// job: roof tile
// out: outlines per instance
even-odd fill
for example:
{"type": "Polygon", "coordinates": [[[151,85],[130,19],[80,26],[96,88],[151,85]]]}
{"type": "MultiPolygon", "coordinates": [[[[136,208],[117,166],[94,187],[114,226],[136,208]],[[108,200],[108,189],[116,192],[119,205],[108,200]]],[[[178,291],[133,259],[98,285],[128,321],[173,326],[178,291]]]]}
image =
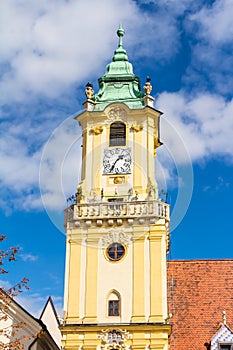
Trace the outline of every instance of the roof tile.
{"type": "Polygon", "coordinates": [[[170,340],[170,350],[187,350],[187,346],[192,349],[205,350],[211,339],[217,330],[222,320],[222,312],[226,310],[227,324],[231,329],[233,326],[233,260],[172,260],[167,262],[168,272],[168,305],[169,313],[173,314],[170,320],[172,326],[172,334],[170,340]]]}

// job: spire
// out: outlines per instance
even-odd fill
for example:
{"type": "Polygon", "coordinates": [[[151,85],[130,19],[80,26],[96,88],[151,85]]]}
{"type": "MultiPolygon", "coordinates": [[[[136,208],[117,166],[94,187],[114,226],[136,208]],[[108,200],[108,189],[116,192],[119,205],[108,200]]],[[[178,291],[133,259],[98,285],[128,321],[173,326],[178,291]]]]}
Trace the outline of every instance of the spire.
{"type": "Polygon", "coordinates": [[[117,31],[119,39],[118,47],[115,51],[112,60],[106,67],[106,71],[104,75],[98,79],[99,85],[99,89],[98,93],[91,98],[95,104],[94,110],[102,110],[109,104],[115,102],[122,102],[126,104],[131,108],[144,108],[144,103],[143,98],[146,94],[140,90],[140,79],[134,74],[132,65],[129,61],[126,51],[123,47],[123,42],[124,30],[121,25],[117,31]]]}
{"type": "Polygon", "coordinates": [[[125,50],[123,48],[123,43],[124,29],[120,26],[117,32],[117,34],[119,38],[119,42],[118,47],[114,53],[113,62],[120,61],[128,61],[128,57],[125,50]]]}
{"type": "Polygon", "coordinates": [[[226,325],[226,311],[223,311],[222,314],[223,324],[226,325]]]}

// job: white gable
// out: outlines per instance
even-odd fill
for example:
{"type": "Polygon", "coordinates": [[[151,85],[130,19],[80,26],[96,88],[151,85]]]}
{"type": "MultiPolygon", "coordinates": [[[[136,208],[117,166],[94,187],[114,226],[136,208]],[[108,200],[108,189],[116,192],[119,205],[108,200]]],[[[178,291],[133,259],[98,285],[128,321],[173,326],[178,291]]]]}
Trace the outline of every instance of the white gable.
{"type": "Polygon", "coordinates": [[[40,317],[40,320],[46,325],[47,329],[52,337],[53,339],[60,348],[61,346],[61,334],[59,329],[59,325],[57,317],[52,300],[53,299],[49,298],[40,317]]]}
{"type": "Polygon", "coordinates": [[[0,307],[2,315],[6,318],[0,320],[0,329],[8,332],[9,338],[0,333],[0,349],[3,346],[8,346],[9,343],[20,340],[20,344],[26,349],[36,350],[41,349],[56,350],[61,349],[61,337],[56,316],[56,313],[51,298],[47,302],[42,314],[40,321],[34,317],[22,307],[14,300],[8,297],[6,293],[0,291],[0,307]]]}
{"type": "Polygon", "coordinates": [[[231,330],[225,325],[222,325],[220,329],[219,329],[211,340],[211,350],[219,350],[219,348],[218,344],[221,343],[233,343],[233,334],[231,330]]]}
{"type": "Polygon", "coordinates": [[[3,335],[0,335],[0,343],[5,345],[13,342],[20,339],[20,343],[25,346],[24,347],[26,350],[33,341],[41,330],[41,326],[36,319],[22,308],[19,304],[4,295],[4,294],[0,294],[0,302],[2,303],[1,307],[2,315],[6,316],[4,321],[3,318],[0,322],[0,328],[3,330],[8,330],[9,338],[3,335]]]}

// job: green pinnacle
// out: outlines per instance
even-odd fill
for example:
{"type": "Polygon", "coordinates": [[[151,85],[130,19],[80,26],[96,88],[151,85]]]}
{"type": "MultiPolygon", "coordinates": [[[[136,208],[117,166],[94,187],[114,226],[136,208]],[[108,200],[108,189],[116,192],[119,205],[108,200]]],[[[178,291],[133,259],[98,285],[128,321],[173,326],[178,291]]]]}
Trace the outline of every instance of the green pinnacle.
{"type": "Polygon", "coordinates": [[[117,33],[119,40],[118,48],[115,50],[112,62],[107,65],[105,75],[98,79],[99,85],[99,89],[98,93],[93,96],[92,100],[96,102],[94,110],[102,110],[109,104],[115,102],[122,102],[127,104],[131,108],[144,108],[142,97],[146,95],[140,90],[140,79],[134,75],[133,70],[132,64],[128,61],[128,57],[123,47],[123,43],[124,29],[120,26],[117,33]]]}
{"type": "Polygon", "coordinates": [[[118,38],[119,36],[119,41],[118,48],[115,52],[113,59],[113,61],[128,61],[128,56],[127,58],[126,52],[123,48],[123,39],[124,33],[125,33],[123,28],[121,27],[120,27],[117,32],[118,38]]]}

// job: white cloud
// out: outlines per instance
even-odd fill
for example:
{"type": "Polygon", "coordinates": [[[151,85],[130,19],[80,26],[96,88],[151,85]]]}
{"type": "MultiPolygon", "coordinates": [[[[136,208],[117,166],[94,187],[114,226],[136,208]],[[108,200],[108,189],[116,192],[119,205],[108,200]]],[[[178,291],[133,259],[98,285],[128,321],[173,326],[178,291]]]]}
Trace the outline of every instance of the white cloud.
{"type": "MultiPolygon", "coordinates": [[[[233,100],[225,101],[223,97],[211,94],[201,94],[196,96],[192,96],[187,95],[183,92],[175,93],[168,93],[164,92],[159,96],[158,103],[160,109],[164,111],[166,117],[174,125],[181,137],[189,152],[190,156],[193,161],[201,161],[203,158],[225,156],[229,161],[233,162],[233,140],[231,136],[233,132],[233,121],[232,117],[233,109],[233,100]]],[[[184,161],[183,154],[179,149],[173,133],[168,134],[166,129],[163,126],[163,117],[162,120],[162,140],[168,148],[173,150],[177,154],[176,158],[178,163],[184,161]]]]}
{"type": "Polygon", "coordinates": [[[215,191],[227,192],[229,189],[231,185],[231,183],[225,180],[222,176],[218,176],[215,180],[215,182],[212,186],[208,185],[203,188],[203,191],[206,192],[217,192],[215,191]]]}
{"type": "Polygon", "coordinates": [[[27,261],[32,262],[37,260],[38,258],[38,256],[36,256],[30,253],[23,253],[19,254],[19,256],[22,260],[26,262],[27,261]]]}
{"type": "Polygon", "coordinates": [[[0,161],[3,165],[1,169],[1,178],[5,184],[10,186],[17,191],[22,190],[24,187],[33,185],[37,182],[38,178],[38,166],[40,157],[38,151],[32,155],[28,154],[27,149],[25,143],[18,139],[9,135],[0,141],[0,161]]]}
{"type": "MultiPolygon", "coordinates": [[[[1,189],[0,187],[1,207],[8,216],[14,210],[37,210],[43,207],[39,191],[39,169],[43,148],[43,144],[47,139],[51,132],[57,124],[59,119],[64,118],[64,113],[60,108],[60,104],[57,104],[53,111],[49,106],[44,113],[38,108],[38,113],[35,107],[29,108],[27,112],[25,105],[19,118],[4,120],[1,125],[0,150],[0,163],[1,161],[0,175],[1,189]]],[[[56,150],[54,150],[54,158],[59,152],[59,147],[62,146],[62,135],[60,140],[56,145],[56,150]]],[[[72,124],[71,129],[75,130],[76,123],[72,119],[72,124]]],[[[14,112],[17,117],[17,107],[14,112]]],[[[62,107],[66,108],[65,107],[66,100],[62,107]]]]}
{"type": "Polygon", "coordinates": [[[232,70],[233,60],[232,54],[233,46],[233,28],[232,23],[233,11],[232,0],[227,0],[225,1],[217,0],[211,4],[203,6],[200,10],[187,16],[185,23],[185,29],[190,35],[189,40],[192,56],[190,64],[187,70],[187,75],[184,80],[187,83],[192,85],[196,90],[212,90],[221,95],[232,96],[233,82],[232,70]]]}
{"type": "Polygon", "coordinates": [[[200,27],[198,34],[201,37],[209,41],[219,44],[230,42],[232,43],[233,31],[232,21],[233,15],[233,11],[232,0],[215,0],[212,6],[205,6],[201,8],[201,10],[191,16],[190,19],[195,21],[199,23],[200,27]]]}
{"type": "MultiPolygon", "coordinates": [[[[44,295],[37,293],[31,293],[31,292],[27,290],[23,290],[15,299],[20,305],[28,311],[35,317],[39,318],[44,307],[49,297],[49,295],[45,294],[44,295]]],[[[63,317],[63,298],[60,296],[53,296],[52,298],[56,311],[59,316],[59,317],[63,317]]],[[[0,281],[0,286],[4,288],[7,290],[12,287],[12,285],[9,281],[1,280],[0,281]]]]}
{"type": "MultiPolygon", "coordinates": [[[[23,307],[27,310],[31,310],[29,312],[34,316],[38,318],[39,318],[49,296],[44,296],[40,295],[42,294],[25,292],[25,293],[20,294],[16,299],[17,302],[23,307]]],[[[53,296],[53,300],[57,313],[61,318],[63,313],[62,301],[63,301],[62,297],[58,296],[53,296]]]]}
{"type": "Polygon", "coordinates": [[[27,145],[26,141],[11,133],[10,126],[0,138],[0,161],[1,165],[0,174],[1,187],[0,191],[1,197],[1,208],[9,215],[11,208],[24,209],[27,201],[27,210],[33,207],[37,208],[42,206],[38,197],[38,189],[36,192],[36,188],[38,184],[38,170],[40,158],[40,153],[39,149],[31,153],[27,145]],[[37,204],[35,207],[35,200],[37,204]]]}
{"type": "Polygon", "coordinates": [[[72,119],[65,120],[57,129],[56,128],[44,148],[40,166],[40,188],[44,205],[47,211],[54,210],[62,210],[66,204],[66,198],[76,192],[76,187],[79,182],[81,159],[81,129],[78,128],[78,123],[72,119]]]}
{"type": "Polygon", "coordinates": [[[140,4],[145,4],[150,5],[149,9],[152,10],[150,6],[154,5],[157,11],[160,10],[164,10],[164,12],[166,12],[170,14],[170,16],[178,16],[183,15],[185,11],[189,10],[190,11],[196,11],[201,5],[203,1],[204,0],[197,0],[194,2],[190,2],[190,0],[180,0],[174,4],[174,0],[138,0],[139,5],[140,4]]]}
{"type": "Polygon", "coordinates": [[[101,1],[97,6],[95,0],[88,0],[84,2],[45,0],[40,4],[30,4],[25,0],[18,1],[11,0],[1,4],[0,9],[0,21],[2,25],[2,32],[0,44],[1,50],[0,59],[4,73],[2,77],[0,86],[1,98],[3,103],[13,99],[22,100],[26,98],[29,92],[36,93],[51,97],[57,96],[69,86],[78,80],[80,82],[85,79],[102,65],[104,59],[112,54],[111,44],[114,39],[113,34],[121,21],[131,22],[140,18],[135,2],[128,0],[101,1]],[[95,54],[101,51],[101,55],[95,54]]]}
{"type": "Polygon", "coordinates": [[[178,27],[178,17],[185,9],[188,2],[184,1],[178,6],[164,6],[163,1],[159,6],[158,10],[151,13],[144,11],[132,0],[103,0],[96,5],[95,0],[80,1],[50,0],[44,0],[37,3],[24,0],[18,1],[10,0],[0,4],[0,24],[2,22],[0,44],[0,61],[2,65],[2,75],[0,85],[0,98],[2,103],[7,103],[13,100],[24,101],[31,94],[38,94],[52,98],[60,96],[76,82],[80,83],[102,68],[107,57],[111,57],[117,46],[117,38],[114,34],[119,24],[125,24],[127,36],[127,46],[135,57],[154,57],[159,60],[172,58],[179,48],[180,34],[178,27]],[[161,16],[164,18],[161,26],[161,16]],[[139,45],[144,49],[138,50],[139,45]]]}

